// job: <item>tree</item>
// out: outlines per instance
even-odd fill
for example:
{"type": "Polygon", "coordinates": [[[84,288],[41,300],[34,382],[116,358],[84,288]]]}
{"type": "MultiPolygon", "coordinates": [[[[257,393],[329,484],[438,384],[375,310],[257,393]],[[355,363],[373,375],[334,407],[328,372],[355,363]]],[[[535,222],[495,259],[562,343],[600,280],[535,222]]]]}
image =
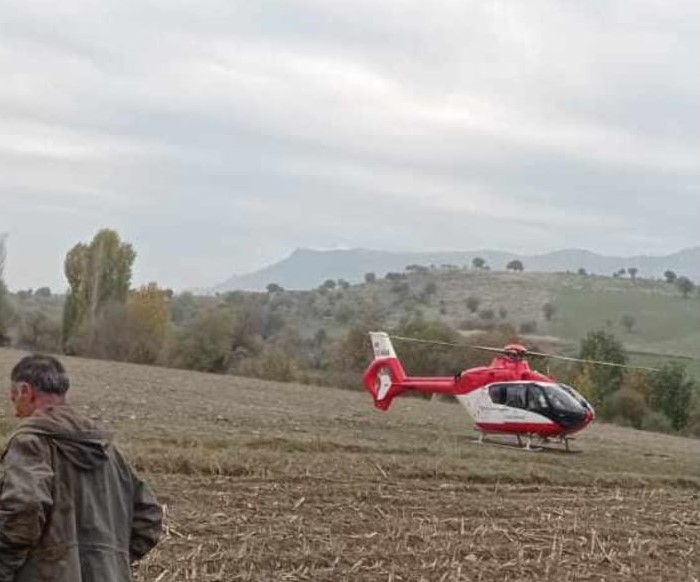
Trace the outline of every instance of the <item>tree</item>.
{"type": "Polygon", "coordinates": [[[618,422],[621,420],[637,429],[642,428],[643,421],[649,412],[642,395],[625,387],[610,396],[605,406],[605,417],[618,422]]]}
{"type": "Polygon", "coordinates": [[[503,307],[500,307],[499,310],[499,315],[501,319],[506,319],[508,315],[508,311],[507,308],[503,307]]]}
{"type": "Polygon", "coordinates": [[[544,316],[547,321],[551,321],[556,312],[556,307],[550,302],[548,302],[544,304],[542,308],[544,316]]]}
{"type": "Polygon", "coordinates": [[[685,427],[690,415],[690,405],[693,393],[698,388],[695,380],[689,377],[684,366],[675,362],[664,365],[656,375],[653,382],[651,401],[652,408],[665,414],[671,422],[672,427],[678,431],[685,427]]]}
{"type": "MultiPolygon", "coordinates": [[[[579,355],[579,359],[602,361],[623,365],[627,363],[627,355],[621,343],[610,333],[604,330],[591,331],[582,341],[579,355]]],[[[592,388],[592,398],[594,406],[599,406],[612,394],[621,388],[624,377],[624,369],[619,367],[603,366],[592,364],[578,364],[576,374],[582,373],[581,368],[589,368],[590,380],[592,388]]]]}
{"type": "Polygon", "coordinates": [[[269,283],[266,288],[267,292],[271,294],[276,293],[280,293],[284,291],[283,287],[282,287],[276,283],[269,283]]]}
{"type": "Polygon", "coordinates": [[[45,286],[46,287],[41,287],[36,290],[34,294],[36,297],[43,298],[49,298],[53,295],[50,288],[45,286]]]}
{"type": "Polygon", "coordinates": [[[578,275],[581,276],[587,276],[588,274],[585,268],[579,268],[577,272],[578,275]]]}
{"type": "Polygon", "coordinates": [[[639,271],[638,268],[634,267],[631,267],[627,269],[630,276],[633,281],[636,280],[637,275],[639,271]]]}
{"type": "Polygon", "coordinates": [[[466,300],[466,305],[470,313],[476,313],[481,303],[481,299],[474,295],[470,295],[466,300]]]}
{"type": "Polygon", "coordinates": [[[524,270],[524,266],[521,260],[511,260],[507,265],[507,270],[518,271],[522,272],[524,270]]]}
{"type": "Polygon", "coordinates": [[[154,282],[130,293],[126,306],[127,327],[128,335],[128,361],[147,364],[154,364],[160,359],[168,332],[170,321],[170,306],[166,291],[159,288],[154,282]]]}
{"type": "Polygon", "coordinates": [[[12,314],[12,309],[9,300],[9,293],[4,281],[4,270],[6,255],[6,241],[7,235],[0,233],[0,346],[8,345],[10,341],[8,333],[10,321],[12,314]]]}
{"type": "Polygon", "coordinates": [[[521,323],[519,327],[520,333],[525,334],[533,334],[537,332],[538,325],[536,321],[527,321],[521,323]]]}
{"type": "Polygon", "coordinates": [[[70,288],[67,294],[64,309],[64,323],[63,327],[64,345],[84,326],[91,327],[102,309],[107,305],[112,303],[125,304],[131,284],[132,269],[136,254],[131,245],[122,241],[116,231],[105,229],[98,232],[89,244],[81,243],[74,246],[66,255],[64,270],[70,288]]]}
{"type": "Polygon", "coordinates": [[[474,257],[472,261],[472,265],[474,269],[478,270],[482,270],[485,269],[486,265],[486,260],[481,257],[474,257]]]}
{"type": "Polygon", "coordinates": [[[372,284],[376,282],[376,274],[373,272],[369,272],[365,274],[364,279],[367,284],[372,284]]]}
{"type": "Polygon", "coordinates": [[[484,309],[479,312],[479,317],[485,321],[490,321],[494,319],[495,315],[495,313],[493,309],[484,309]]]}
{"type": "Polygon", "coordinates": [[[209,372],[226,372],[231,364],[232,325],[233,319],[231,312],[212,309],[202,314],[182,331],[178,336],[170,362],[179,367],[209,372]]]}
{"type": "Polygon", "coordinates": [[[349,289],[351,285],[350,284],[347,280],[340,278],[342,279],[338,279],[338,285],[341,289],[345,290],[349,289]]]}
{"type": "Polygon", "coordinates": [[[683,297],[687,299],[690,294],[695,288],[695,284],[687,277],[683,276],[676,279],[676,285],[681,293],[682,293],[683,297]]]}
{"type": "Polygon", "coordinates": [[[678,278],[678,276],[674,271],[670,270],[666,270],[664,274],[667,283],[671,284],[675,284],[678,278]]]}
{"type": "Polygon", "coordinates": [[[636,323],[636,318],[629,314],[624,314],[620,320],[621,325],[625,328],[628,333],[631,333],[633,328],[636,323]]]}
{"type": "Polygon", "coordinates": [[[337,285],[335,280],[331,279],[327,279],[321,286],[321,288],[329,290],[331,290],[335,289],[337,285]]]}
{"type": "Polygon", "coordinates": [[[19,347],[29,350],[44,352],[56,352],[60,350],[61,334],[61,327],[60,320],[55,320],[43,312],[36,310],[26,312],[22,313],[19,319],[17,343],[19,347]]]}

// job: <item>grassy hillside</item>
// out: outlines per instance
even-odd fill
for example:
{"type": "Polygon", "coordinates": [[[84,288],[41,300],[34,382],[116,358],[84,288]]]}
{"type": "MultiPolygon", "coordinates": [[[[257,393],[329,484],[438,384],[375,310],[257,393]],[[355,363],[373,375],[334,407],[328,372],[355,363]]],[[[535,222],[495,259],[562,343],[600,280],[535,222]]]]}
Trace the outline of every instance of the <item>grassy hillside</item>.
{"type": "MultiPolygon", "coordinates": [[[[331,389],[65,357],[74,384],[69,396],[80,411],[107,425],[168,507],[164,542],[139,566],[140,581],[327,580],[385,581],[390,580],[554,580],[575,578],[581,580],[692,580],[698,569],[697,543],[700,538],[697,503],[700,486],[700,441],[594,423],[575,443],[581,454],[527,453],[473,442],[470,422],[459,405],[402,398],[386,414],[373,410],[368,394],[331,389]]],[[[0,349],[0,377],[6,378],[21,352],[0,349]]],[[[0,434],[12,426],[9,402],[0,400],[0,434]]]]}
{"type": "MultiPolygon", "coordinates": [[[[665,355],[700,357],[700,301],[696,294],[685,300],[673,286],[662,282],[564,274],[486,272],[437,270],[426,273],[409,275],[405,280],[392,281],[382,280],[372,284],[353,286],[346,290],[337,290],[316,299],[321,316],[298,318],[298,324],[307,329],[324,327],[337,334],[360,313],[371,311],[382,314],[387,328],[396,325],[401,319],[419,314],[428,319],[442,320],[456,328],[482,327],[489,324],[509,324],[518,331],[526,323],[536,323],[535,335],[552,336],[574,346],[592,329],[607,328],[617,335],[631,351],[653,352],[665,355]],[[470,313],[465,300],[470,296],[477,296],[481,301],[476,314],[470,313]],[[555,306],[556,312],[550,322],[544,317],[543,306],[549,301],[555,306]],[[621,324],[621,318],[626,315],[634,317],[634,324],[630,332],[621,324]],[[348,322],[339,317],[345,307],[355,311],[348,322]],[[486,321],[478,313],[492,309],[494,318],[486,321]],[[434,292],[424,297],[428,285],[434,286],[434,292]],[[498,313],[504,309],[505,318],[498,313]]],[[[294,318],[294,308],[289,315],[294,318]]]]}

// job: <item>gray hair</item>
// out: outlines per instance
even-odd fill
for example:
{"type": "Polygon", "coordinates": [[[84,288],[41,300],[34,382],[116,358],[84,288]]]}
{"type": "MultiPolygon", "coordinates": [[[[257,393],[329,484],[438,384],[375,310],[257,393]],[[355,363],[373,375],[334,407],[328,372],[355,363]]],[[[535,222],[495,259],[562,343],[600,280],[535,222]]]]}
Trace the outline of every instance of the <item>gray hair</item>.
{"type": "Polygon", "coordinates": [[[68,390],[70,386],[69,378],[64,367],[59,360],[52,356],[40,354],[34,354],[22,358],[14,367],[11,372],[11,381],[14,383],[23,382],[28,384],[40,392],[51,394],[64,395],[68,390]]]}

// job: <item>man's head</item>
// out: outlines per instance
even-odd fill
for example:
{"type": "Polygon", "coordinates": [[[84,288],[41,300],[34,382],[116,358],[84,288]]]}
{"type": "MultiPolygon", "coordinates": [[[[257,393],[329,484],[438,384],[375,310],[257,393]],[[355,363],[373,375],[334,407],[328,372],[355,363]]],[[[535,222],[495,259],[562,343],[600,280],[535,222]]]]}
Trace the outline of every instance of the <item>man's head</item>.
{"type": "Polygon", "coordinates": [[[56,358],[47,355],[35,354],[23,358],[16,364],[11,373],[11,398],[17,417],[24,418],[32,415],[34,411],[48,405],[55,404],[63,402],[70,385],[69,379],[64,367],[56,358]]]}

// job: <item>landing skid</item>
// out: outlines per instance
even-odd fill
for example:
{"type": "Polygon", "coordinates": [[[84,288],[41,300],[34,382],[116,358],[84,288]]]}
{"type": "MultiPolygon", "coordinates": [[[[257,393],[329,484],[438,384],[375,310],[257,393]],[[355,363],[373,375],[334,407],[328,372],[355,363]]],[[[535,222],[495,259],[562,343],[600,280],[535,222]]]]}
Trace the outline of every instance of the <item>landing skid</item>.
{"type": "Polygon", "coordinates": [[[525,434],[520,434],[516,433],[517,442],[506,442],[489,438],[485,438],[486,436],[503,435],[513,436],[513,433],[486,433],[479,431],[478,437],[469,439],[479,444],[487,444],[493,446],[497,446],[531,452],[547,452],[563,454],[577,454],[583,452],[579,450],[575,450],[570,447],[570,441],[575,440],[573,437],[564,437],[553,439],[525,434]]]}

